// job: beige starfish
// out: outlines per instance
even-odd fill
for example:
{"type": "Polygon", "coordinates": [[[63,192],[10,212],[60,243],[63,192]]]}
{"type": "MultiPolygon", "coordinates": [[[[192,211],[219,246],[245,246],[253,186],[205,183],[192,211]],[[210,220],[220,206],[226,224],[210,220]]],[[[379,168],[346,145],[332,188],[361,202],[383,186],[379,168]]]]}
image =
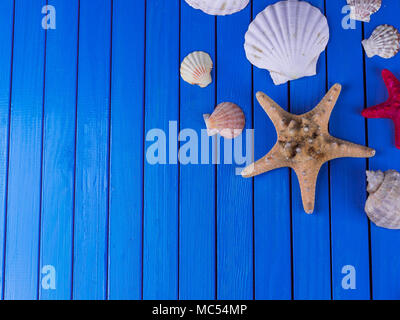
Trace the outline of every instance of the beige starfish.
{"type": "Polygon", "coordinates": [[[315,109],[302,115],[295,115],[287,112],[271,99],[262,92],[257,92],[257,98],[259,102],[272,121],[276,129],[278,137],[277,142],[270,152],[264,157],[243,170],[242,176],[248,178],[279,168],[286,167],[290,167],[296,172],[300,185],[304,209],[309,214],[314,212],[316,182],[320,169],[324,163],[337,158],[350,157],[358,158],[371,157],[375,156],[375,150],[338,139],[330,135],[328,127],[331,113],[338,99],[341,89],[341,85],[335,84],[315,109]]]}

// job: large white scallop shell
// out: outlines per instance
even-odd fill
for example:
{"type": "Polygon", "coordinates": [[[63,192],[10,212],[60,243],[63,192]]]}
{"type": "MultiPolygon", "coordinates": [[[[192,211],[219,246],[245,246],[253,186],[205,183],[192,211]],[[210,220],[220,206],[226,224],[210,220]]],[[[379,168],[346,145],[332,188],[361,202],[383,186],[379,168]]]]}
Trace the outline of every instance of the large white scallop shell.
{"type": "Polygon", "coordinates": [[[381,171],[367,171],[368,187],[369,196],[366,203],[365,210],[370,220],[376,224],[377,226],[389,229],[400,229],[400,173],[394,170],[390,170],[384,173],[381,171]]]}
{"type": "Polygon", "coordinates": [[[211,136],[219,134],[225,138],[229,139],[233,139],[241,134],[245,126],[245,116],[241,108],[235,104],[230,102],[225,102],[218,105],[215,109],[212,115],[206,114],[203,116],[207,127],[208,135],[211,136]]]}
{"type": "Polygon", "coordinates": [[[365,22],[369,22],[370,20],[370,16],[379,10],[381,6],[382,2],[382,0],[347,0],[347,2],[351,9],[350,16],[351,19],[365,22]]]}
{"type": "Polygon", "coordinates": [[[392,26],[385,24],[377,27],[373,32],[370,38],[362,41],[362,43],[368,57],[372,57],[376,55],[386,59],[390,58],[394,56],[399,52],[400,48],[400,34],[398,30],[392,26]]]}
{"type": "Polygon", "coordinates": [[[287,0],[268,6],[265,10],[258,14],[254,21],[250,25],[245,37],[245,49],[247,58],[251,63],[259,68],[269,70],[272,78],[276,85],[285,83],[288,81],[315,75],[318,58],[325,49],[329,40],[329,28],[326,17],[321,13],[319,9],[304,1],[291,0],[287,0]]]}
{"type": "Polygon", "coordinates": [[[240,11],[244,9],[248,4],[250,0],[185,0],[189,5],[196,9],[199,9],[206,13],[210,15],[229,15],[240,11]]]}
{"type": "Polygon", "coordinates": [[[212,81],[211,72],[213,68],[213,63],[211,57],[206,53],[201,51],[197,51],[188,55],[183,61],[181,65],[180,71],[182,79],[187,82],[193,85],[198,85],[203,88],[207,87],[212,81]]]}

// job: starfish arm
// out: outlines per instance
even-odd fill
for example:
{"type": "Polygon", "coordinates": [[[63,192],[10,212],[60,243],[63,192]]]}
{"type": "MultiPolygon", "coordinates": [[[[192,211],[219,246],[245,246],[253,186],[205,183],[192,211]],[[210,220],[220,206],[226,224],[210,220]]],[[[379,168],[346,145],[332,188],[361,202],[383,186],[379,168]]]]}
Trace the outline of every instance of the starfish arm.
{"type": "Polygon", "coordinates": [[[259,91],[256,95],[258,101],[273,123],[277,131],[285,125],[285,119],[289,119],[292,115],[286,111],[278,105],[278,104],[265,94],[259,91]]]}
{"type": "Polygon", "coordinates": [[[376,155],[376,150],[360,145],[356,144],[336,138],[332,138],[332,142],[329,146],[328,151],[328,161],[339,158],[370,158],[376,155]]]}
{"type": "Polygon", "coordinates": [[[320,125],[322,130],[328,131],[329,120],[332,112],[336,104],[341,92],[341,84],[335,84],[329,91],[317,106],[307,114],[314,119],[314,121],[320,125]]]}
{"type": "Polygon", "coordinates": [[[390,119],[392,113],[389,102],[385,102],[378,105],[367,108],[362,111],[362,116],[366,118],[383,118],[390,119]]]}
{"type": "Polygon", "coordinates": [[[382,72],[382,76],[388,91],[390,97],[392,97],[400,94],[400,82],[389,70],[385,69],[382,72]]]}
{"type": "Polygon", "coordinates": [[[250,165],[243,170],[241,174],[244,178],[248,178],[256,176],[272,170],[288,166],[287,160],[282,157],[277,151],[278,146],[276,144],[275,147],[265,156],[256,162],[250,165]]]}
{"type": "Polygon", "coordinates": [[[314,212],[315,202],[316,185],[318,176],[321,166],[315,164],[312,166],[307,166],[303,165],[295,168],[296,175],[297,175],[301,191],[302,200],[304,209],[306,213],[311,214],[314,212]]]}

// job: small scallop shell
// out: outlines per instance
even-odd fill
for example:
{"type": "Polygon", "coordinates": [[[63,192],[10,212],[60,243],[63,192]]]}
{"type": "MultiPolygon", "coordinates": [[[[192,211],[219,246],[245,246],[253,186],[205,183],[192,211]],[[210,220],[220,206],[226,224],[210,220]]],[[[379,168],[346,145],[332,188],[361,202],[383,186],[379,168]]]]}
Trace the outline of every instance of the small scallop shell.
{"type": "Polygon", "coordinates": [[[349,5],[351,10],[350,17],[351,19],[365,22],[369,22],[370,20],[370,16],[379,10],[381,6],[382,2],[382,0],[347,0],[348,5],[349,5]]]}
{"type": "Polygon", "coordinates": [[[248,4],[250,0],[185,0],[189,5],[196,9],[199,9],[206,13],[210,15],[229,15],[240,11],[244,9],[248,4]]]}
{"type": "Polygon", "coordinates": [[[386,59],[390,58],[394,56],[399,52],[400,48],[400,34],[398,30],[392,26],[385,24],[377,27],[373,32],[370,38],[362,41],[362,43],[368,57],[370,58],[376,55],[386,59]]]}
{"type": "Polygon", "coordinates": [[[219,134],[225,138],[229,139],[233,139],[241,134],[245,126],[245,116],[243,112],[240,107],[233,103],[227,102],[218,105],[215,109],[212,115],[206,114],[204,115],[204,119],[206,124],[209,136],[212,136],[216,134],[219,134]]]}
{"type": "Polygon", "coordinates": [[[394,170],[390,170],[384,173],[380,171],[375,172],[371,171],[367,171],[368,186],[367,191],[370,193],[366,203],[365,210],[370,220],[376,224],[377,226],[389,229],[400,229],[400,173],[394,170]]]}
{"type": "Polygon", "coordinates": [[[182,79],[187,82],[193,85],[198,85],[203,88],[207,87],[212,81],[211,74],[213,67],[213,63],[211,58],[206,52],[197,51],[188,55],[183,61],[181,65],[180,71],[182,79]]]}

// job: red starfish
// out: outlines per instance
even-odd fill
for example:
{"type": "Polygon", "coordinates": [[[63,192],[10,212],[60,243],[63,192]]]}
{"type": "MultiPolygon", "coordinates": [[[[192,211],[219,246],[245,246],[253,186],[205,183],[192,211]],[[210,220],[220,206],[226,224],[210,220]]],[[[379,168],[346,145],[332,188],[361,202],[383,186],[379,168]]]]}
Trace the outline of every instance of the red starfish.
{"type": "Polygon", "coordinates": [[[382,76],[384,80],[386,86],[389,93],[389,99],[385,102],[375,106],[365,109],[361,114],[366,118],[380,118],[391,119],[395,125],[395,129],[396,147],[400,150],[400,82],[390,71],[386,69],[382,71],[382,76]]]}

